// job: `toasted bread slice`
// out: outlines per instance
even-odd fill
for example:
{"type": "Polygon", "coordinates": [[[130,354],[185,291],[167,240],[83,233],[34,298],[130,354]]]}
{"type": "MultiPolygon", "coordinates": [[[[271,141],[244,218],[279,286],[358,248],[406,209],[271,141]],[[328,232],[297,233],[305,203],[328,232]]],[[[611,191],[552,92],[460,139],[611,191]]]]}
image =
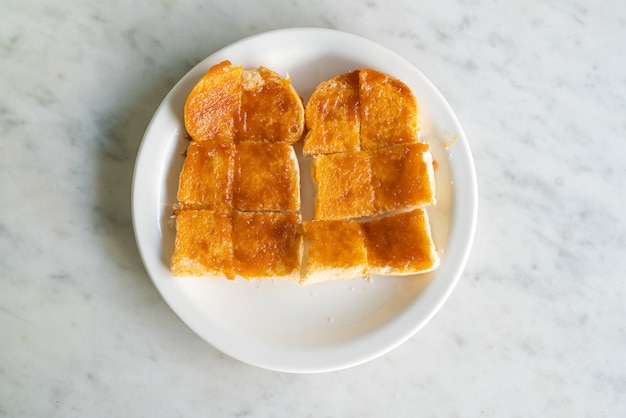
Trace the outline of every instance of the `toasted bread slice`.
{"type": "Polygon", "coordinates": [[[235,273],[241,277],[249,279],[253,278],[264,279],[285,279],[299,281],[302,255],[302,235],[299,227],[301,220],[300,216],[294,213],[260,212],[236,212],[233,219],[233,242],[235,273]]]}
{"type": "Polygon", "coordinates": [[[242,90],[241,105],[236,128],[237,134],[236,138],[237,142],[248,141],[273,142],[281,142],[294,143],[301,138],[304,128],[304,107],[301,99],[289,80],[264,67],[260,67],[255,70],[247,70],[242,72],[242,90]]]}
{"type": "Polygon", "coordinates": [[[348,280],[367,276],[367,262],[362,230],[358,222],[351,220],[336,220],[334,221],[308,221],[303,223],[305,248],[301,284],[310,284],[333,280],[348,280]]]}
{"type": "Polygon", "coordinates": [[[312,176],[317,189],[315,202],[314,215],[314,220],[329,220],[355,218],[372,215],[374,211],[374,191],[371,180],[370,154],[366,152],[349,152],[316,156],[313,160],[312,169],[312,176]]]}
{"type": "Polygon", "coordinates": [[[427,214],[424,209],[419,208],[412,211],[394,213],[388,216],[363,222],[362,225],[368,261],[368,267],[370,274],[383,275],[407,275],[428,272],[439,266],[439,258],[431,234],[427,214]]]}
{"type": "Polygon", "coordinates": [[[176,220],[176,230],[175,249],[171,261],[171,271],[176,276],[211,276],[232,278],[233,249],[232,240],[232,215],[204,210],[182,210],[177,213],[176,220]]]}
{"type": "Polygon", "coordinates": [[[236,145],[236,149],[234,169],[234,192],[233,196],[234,208],[241,211],[298,211],[300,207],[300,182],[298,161],[293,147],[286,143],[270,143],[244,142],[236,145]]]}
{"type": "Polygon", "coordinates": [[[184,109],[184,123],[187,131],[193,140],[198,141],[214,140],[232,142],[235,135],[235,122],[240,108],[242,87],[241,78],[243,67],[233,65],[228,61],[224,61],[212,67],[192,90],[186,101],[184,109]]]}
{"type": "Polygon", "coordinates": [[[359,80],[358,71],[343,74],[321,83],[315,89],[306,105],[305,114],[308,131],[304,141],[303,150],[305,155],[337,153],[337,152],[360,151],[359,80]]]}
{"type": "Polygon", "coordinates": [[[180,176],[177,197],[183,208],[194,209],[204,209],[222,212],[229,212],[232,207],[234,154],[235,150],[234,144],[229,144],[210,141],[200,142],[193,141],[189,145],[180,176]]]}
{"type": "Polygon", "coordinates": [[[375,198],[375,205],[376,213],[381,213],[414,208],[425,205],[435,204],[435,189],[433,161],[427,144],[419,143],[392,146],[371,151],[371,158],[372,176],[375,198]]]}
{"type": "Polygon", "coordinates": [[[419,139],[419,112],[417,100],[408,86],[399,80],[388,75],[371,69],[364,68],[360,70],[359,77],[361,128],[360,127],[362,149],[374,149],[402,143],[415,142],[419,139]]]}

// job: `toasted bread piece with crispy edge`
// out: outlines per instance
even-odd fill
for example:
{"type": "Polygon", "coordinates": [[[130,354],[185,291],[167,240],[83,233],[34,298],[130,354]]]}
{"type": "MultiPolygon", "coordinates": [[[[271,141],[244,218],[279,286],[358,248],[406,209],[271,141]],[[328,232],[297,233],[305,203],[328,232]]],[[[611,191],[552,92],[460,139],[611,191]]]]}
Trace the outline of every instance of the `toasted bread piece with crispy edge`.
{"type": "Polygon", "coordinates": [[[327,220],[357,218],[372,215],[374,211],[374,192],[371,180],[370,155],[365,152],[349,152],[336,154],[320,155],[314,157],[312,167],[312,175],[317,191],[315,199],[314,220],[327,220]]]}
{"type": "Polygon", "coordinates": [[[250,141],[294,143],[302,137],[304,129],[304,106],[300,97],[291,84],[289,79],[285,79],[275,72],[263,67],[253,70],[247,70],[242,72],[242,88],[241,105],[238,116],[236,128],[236,142],[250,141]]]}
{"type": "Polygon", "coordinates": [[[211,276],[233,278],[232,271],[233,255],[232,228],[232,215],[205,210],[182,210],[177,213],[176,220],[176,228],[175,249],[171,259],[171,271],[176,276],[211,276]]]}
{"type": "Polygon", "coordinates": [[[432,238],[427,214],[423,208],[419,208],[412,211],[394,213],[388,216],[367,221],[362,223],[368,262],[368,267],[370,274],[383,275],[407,275],[427,272],[439,267],[439,258],[432,238]]]}
{"type": "Polygon", "coordinates": [[[301,218],[298,214],[292,213],[264,212],[235,212],[233,219],[233,242],[235,274],[241,277],[249,279],[283,279],[299,281],[300,275],[302,252],[302,235],[300,226],[301,218]]]}
{"type": "Polygon", "coordinates": [[[233,65],[228,61],[224,61],[219,64],[212,66],[192,90],[187,98],[184,109],[184,123],[187,131],[193,140],[200,141],[215,140],[225,142],[232,142],[235,136],[235,125],[241,102],[242,87],[241,78],[243,67],[233,65]]]}
{"type": "Polygon", "coordinates": [[[189,145],[180,175],[177,196],[182,208],[193,209],[203,209],[224,212],[232,211],[233,187],[233,172],[235,148],[234,144],[221,143],[210,141],[198,142],[192,141],[189,145]]]}
{"type": "Polygon", "coordinates": [[[370,69],[364,68],[359,71],[359,93],[361,124],[360,133],[362,149],[375,149],[401,143],[415,142],[419,140],[419,112],[417,100],[409,87],[401,81],[383,73],[370,69]]]}
{"type": "Polygon", "coordinates": [[[305,111],[306,123],[308,130],[304,140],[303,151],[305,155],[325,154],[360,150],[360,124],[359,101],[359,74],[357,70],[352,72],[343,74],[322,82],[317,86],[307,103],[305,111]]]}
{"type": "Polygon", "coordinates": [[[305,245],[301,283],[310,284],[333,280],[348,280],[367,276],[367,262],[363,234],[359,223],[352,220],[335,220],[333,221],[311,221],[303,222],[304,240],[305,245]]]}
{"type": "Polygon", "coordinates": [[[243,142],[236,145],[234,172],[233,205],[236,210],[245,211],[290,211],[295,212],[300,210],[300,182],[298,161],[292,145],[285,143],[271,143],[243,142]]]}
{"type": "Polygon", "coordinates": [[[419,143],[392,146],[371,151],[372,180],[374,189],[376,213],[381,213],[414,208],[425,205],[436,204],[433,161],[427,144],[419,143]]]}

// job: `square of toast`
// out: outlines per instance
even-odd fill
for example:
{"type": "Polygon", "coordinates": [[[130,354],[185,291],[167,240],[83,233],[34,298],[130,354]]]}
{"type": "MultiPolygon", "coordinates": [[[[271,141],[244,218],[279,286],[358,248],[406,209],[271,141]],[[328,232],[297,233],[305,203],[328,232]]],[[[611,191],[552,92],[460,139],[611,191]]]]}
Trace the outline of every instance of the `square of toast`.
{"type": "Polygon", "coordinates": [[[360,150],[360,125],[359,102],[359,79],[358,70],[335,77],[329,80],[324,81],[317,86],[307,103],[305,111],[305,119],[308,132],[304,141],[303,150],[305,155],[326,154],[360,150]]]}
{"type": "Polygon", "coordinates": [[[175,248],[171,260],[171,270],[175,276],[212,276],[232,278],[233,249],[232,234],[232,215],[205,210],[182,210],[177,213],[176,220],[176,229],[175,248]]]}
{"type": "Polygon", "coordinates": [[[242,89],[241,78],[243,67],[233,65],[228,61],[224,61],[211,67],[208,71],[192,90],[187,98],[184,109],[184,123],[187,131],[195,141],[221,141],[233,142],[235,135],[235,123],[238,116],[241,100],[241,93],[242,89]]]}
{"type": "Polygon", "coordinates": [[[432,239],[427,215],[424,209],[419,208],[412,211],[395,213],[391,215],[367,221],[362,224],[370,274],[385,275],[404,275],[428,272],[436,268],[440,262],[432,239]]]}
{"type": "Polygon", "coordinates": [[[232,206],[232,175],[234,160],[234,144],[219,143],[211,141],[199,142],[192,141],[189,145],[180,176],[177,197],[183,208],[204,209],[224,212],[229,211],[232,206]]]}
{"type": "Polygon", "coordinates": [[[240,211],[290,211],[294,212],[300,210],[300,183],[298,161],[293,147],[286,143],[271,143],[245,142],[237,144],[234,160],[233,199],[233,208],[240,211]]]}
{"type": "Polygon", "coordinates": [[[236,126],[236,141],[286,142],[292,144],[301,138],[304,128],[304,106],[300,97],[289,81],[278,74],[264,67],[252,70],[246,70],[242,72],[242,88],[241,105],[236,126]]]}
{"type": "Polygon", "coordinates": [[[381,213],[418,207],[435,203],[435,193],[434,170],[428,144],[418,143],[397,145],[371,151],[372,180],[374,189],[376,213],[381,213]]]}
{"type": "Polygon", "coordinates": [[[235,274],[243,278],[274,279],[286,279],[299,281],[302,251],[302,234],[299,226],[301,221],[300,216],[294,213],[262,212],[235,212],[233,219],[233,235],[234,269],[235,274]]]}
{"type": "Polygon", "coordinates": [[[309,284],[338,279],[349,280],[367,275],[367,261],[363,235],[360,224],[352,220],[334,220],[332,221],[311,221],[303,222],[304,240],[305,244],[303,273],[301,283],[309,284]]]}
{"type": "Polygon", "coordinates": [[[374,191],[371,179],[370,155],[366,152],[349,152],[316,156],[313,160],[312,173],[317,190],[315,202],[314,215],[314,220],[330,220],[355,218],[372,215],[374,211],[374,191]]]}
{"type": "Polygon", "coordinates": [[[371,69],[361,69],[359,73],[360,81],[359,86],[360,90],[361,144],[362,149],[375,149],[401,143],[414,142],[419,138],[419,117],[417,100],[408,86],[402,82],[390,76],[371,69]]]}

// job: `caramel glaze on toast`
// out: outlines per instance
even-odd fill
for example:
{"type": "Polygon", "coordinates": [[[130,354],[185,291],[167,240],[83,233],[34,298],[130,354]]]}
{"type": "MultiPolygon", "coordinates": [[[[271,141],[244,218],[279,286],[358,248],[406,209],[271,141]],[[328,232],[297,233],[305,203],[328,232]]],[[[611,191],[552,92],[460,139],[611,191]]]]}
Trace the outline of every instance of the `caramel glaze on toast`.
{"type": "MultiPolygon", "coordinates": [[[[341,257],[337,255],[334,266],[331,258],[321,257],[314,245],[319,238],[322,225],[357,221],[363,232],[367,272],[380,275],[404,275],[428,271],[436,267],[439,261],[431,235],[427,215],[422,206],[436,204],[433,160],[428,145],[419,141],[419,109],[417,101],[409,87],[399,80],[375,70],[365,68],[337,76],[318,85],[305,108],[305,123],[309,130],[304,139],[303,153],[313,156],[312,176],[316,188],[314,222],[305,226],[305,275],[312,269],[315,282],[326,276],[337,276],[342,264],[341,257]]],[[[340,241],[328,240],[327,246],[340,252],[340,241]]],[[[358,237],[351,235],[358,242],[358,237]]]]}
{"type": "Polygon", "coordinates": [[[246,211],[290,211],[295,212],[300,210],[300,182],[297,158],[292,146],[285,143],[272,143],[244,142],[236,145],[234,172],[233,206],[235,210],[246,211]]]}
{"type": "Polygon", "coordinates": [[[408,86],[399,80],[373,69],[365,68],[340,75],[320,83],[313,92],[305,108],[305,122],[309,131],[305,137],[303,149],[306,155],[325,154],[381,148],[397,144],[419,142],[419,108],[417,100],[408,86]]]}
{"type": "Polygon", "coordinates": [[[301,284],[309,284],[340,279],[351,279],[371,274],[382,275],[405,275],[428,272],[439,266],[439,258],[431,234],[427,213],[422,207],[410,211],[389,213],[381,217],[369,218],[358,221],[351,220],[309,221],[303,223],[305,243],[301,284]]]}
{"type": "Polygon", "coordinates": [[[386,74],[370,69],[362,69],[359,73],[359,92],[361,123],[360,129],[361,145],[362,149],[374,149],[402,143],[409,143],[418,141],[419,135],[419,111],[417,101],[409,87],[402,82],[386,74]]]}
{"type": "Polygon", "coordinates": [[[314,156],[312,175],[317,188],[314,219],[323,220],[333,220],[366,217],[399,210],[407,210],[421,206],[435,204],[435,195],[434,172],[431,155],[428,151],[428,145],[421,143],[412,143],[371,150],[314,156]]]}
{"type": "Polygon", "coordinates": [[[281,142],[294,143],[301,138],[304,128],[304,109],[302,101],[288,79],[284,79],[276,73],[264,67],[260,67],[255,70],[247,70],[242,73],[242,88],[241,104],[236,125],[236,141],[281,142]]]}
{"type": "Polygon", "coordinates": [[[183,210],[178,211],[176,218],[176,229],[175,248],[171,261],[171,271],[176,276],[212,276],[233,278],[233,269],[232,214],[227,214],[206,210],[183,210]]]}
{"type": "Polygon", "coordinates": [[[231,144],[210,141],[198,142],[193,141],[189,145],[180,176],[177,197],[182,208],[197,209],[206,209],[224,213],[232,210],[233,188],[233,181],[235,146],[231,144]]]}
{"type": "Polygon", "coordinates": [[[301,283],[308,284],[340,279],[352,279],[367,276],[367,262],[366,249],[364,243],[363,232],[359,223],[353,220],[333,220],[329,221],[307,221],[302,224],[305,238],[305,256],[303,262],[301,283]]]}
{"type": "Polygon", "coordinates": [[[370,151],[371,155],[370,159],[372,174],[372,179],[375,196],[374,205],[374,212],[378,214],[400,210],[404,210],[426,205],[432,205],[436,204],[433,160],[427,144],[417,142],[415,143],[395,145],[370,151]]]}
{"type": "Polygon", "coordinates": [[[176,234],[175,249],[171,261],[171,270],[175,276],[211,276],[255,278],[277,278],[299,280],[302,246],[299,181],[299,167],[292,143],[300,139],[304,129],[304,107],[301,99],[288,80],[263,66],[249,71],[225,61],[212,67],[192,90],[185,104],[184,115],[185,126],[191,139],[179,179],[176,210],[176,234]]]}
{"type": "Polygon", "coordinates": [[[375,197],[371,174],[370,154],[365,152],[348,152],[316,156],[313,160],[312,174],[317,190],[315,201],[314,220],[332,220],[354,218],[374,215],[374,201],[375,197]]]}
{"type": "Polygon", "coordinates": [[[317,86],[306,106],[306,125],[308,132],[304,142],[303,150],[306,155],[323,154],[353,151],[360,151],[360,124],[359,101],[359,71],[355,71],[343,74],[321,83],[317,86]]]}
{"type": "Polygon", "coordinates": [[[264,67],[247,71],[226,61],[211,68],[190,93],[184,108],[184,121],[191,140],[179,181],[176,243],[170,266],[174,275],[288,279],[308,284],[337,279],[349,279],[370,275],[404,275],[430,271],[438,266],[439,260],[430,232],[427,214],[422,206],[436,203],[433,164],[427,145],[419,142],[419,107],[411,90],[401,81],[372,69],[362,69],[340,75],[319,84],[305,107],[289,80],[264,67]],[[303,154],[313,156],[312,174],[316,189],[314,220],[302,222],[300,212],[299,171],[292,144],[303,136],[305,124],[308,130],[303,143],[303,154]]]}
{"type": "Polygon", "coordinates": [[[300,227],[301,217],[294,213],[264,212],[235,212],[233,220],[233,246],[234,268],[236,275],[246,278],[274,279],[278,278],[299,281],[300,273],[302,253],[302,236],[300,227]]]}
{"type": "Polygon", "coordinates": [[[427,214],[423,208],[419,208],[412,211],[394,213],[388,216],[368,221],[362,224],[368,260],[368,269],[371,274],[384,275],[404,275],[427,272],[439,267],[439,258],[432,239],[427,214]]]}
{"type": "Polygon", "coordinates": [[[184,109],[184,122],[187,131],[194,141],[244,142],[245,141],[294,143],[300,139],[304,130],[304,107],[301,99],[291,84],[289,80],[264,67],[245,71],[242,66],[235,66],[226,60],[210,68],[191,91],[186,101],[184,109]]]}
{"type": "Polygon", "coordinates": [[[235,135],[235,121],[239,112],[242,93],[242,66],[233,66],[229,61],[225,61],[212,67],[191,91],[186,101],[184,109],[184,122],[187,132],[194,141],[205,141],[209,140],[231,142],[235,135]]]}
{"type": "Polygon", "coordinates": [[[196,210],[185,209],[178,211],[176,219],[176,235],[175,248],[171,262],[171,268],[174,276],[214,276],[232,279],[238,276],[245,278],[262,278],[299,280],[302,254],[302,236],[300,228],[301,219],[299,215],[294,213],[268,212],[235,212],[227,214],[206,210],[196,210]]]}

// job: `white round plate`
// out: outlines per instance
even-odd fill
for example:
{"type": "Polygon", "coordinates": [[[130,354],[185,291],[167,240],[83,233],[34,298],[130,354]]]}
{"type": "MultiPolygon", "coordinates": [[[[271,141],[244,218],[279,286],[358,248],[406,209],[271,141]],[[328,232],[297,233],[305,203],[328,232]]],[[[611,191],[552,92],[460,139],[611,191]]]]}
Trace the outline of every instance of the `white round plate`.
{"type": "MultiPolygon", "coordinates": [[[[202,61],[179,81],[160,105],[147,129],[138,153],[133,180],[132,201],[133,224],[139,250],[147,271],[166,302],[193,331],[222,352],[243,362],[271,370],[294,372],[320,372],[342,369],[366,362],[387,352],[407,340],[429,321],[447,299],[463,271],[474,236],[477,212],[477,191],[474,165],[465,135],[452,110],[439,92],[423,74],[400,56],[372,42],[350,34],[326,29],[299,28],[269,32],[248,38],[224,48],[202,61]],[[169,223],[187,142],[183,122],[183,106],[189,92],[211,66],[226,59],[245,68],[264,66],[289,77],[305,102],[320,81],[364,66],[388,73],[404,82],[413,90],[420,104],[423,139],[430,143],[437,165],[436,176],[438,204],[429,209],[434,238],[441,257],[441,266],[433,273],[406,277],[374,277],[370,280],[332,282],[303,286],[293,282],[238,279],[234,281],[214,278],[173,278],[169,268],[175,234],[169,223]]],[[[310,206],[311,193],[304,190],[302,201],[304,218],[310,215],[306,208],[310,206]]],[[[309,174],[306,167],[302,167],[303,190],[309,174]]]]}

